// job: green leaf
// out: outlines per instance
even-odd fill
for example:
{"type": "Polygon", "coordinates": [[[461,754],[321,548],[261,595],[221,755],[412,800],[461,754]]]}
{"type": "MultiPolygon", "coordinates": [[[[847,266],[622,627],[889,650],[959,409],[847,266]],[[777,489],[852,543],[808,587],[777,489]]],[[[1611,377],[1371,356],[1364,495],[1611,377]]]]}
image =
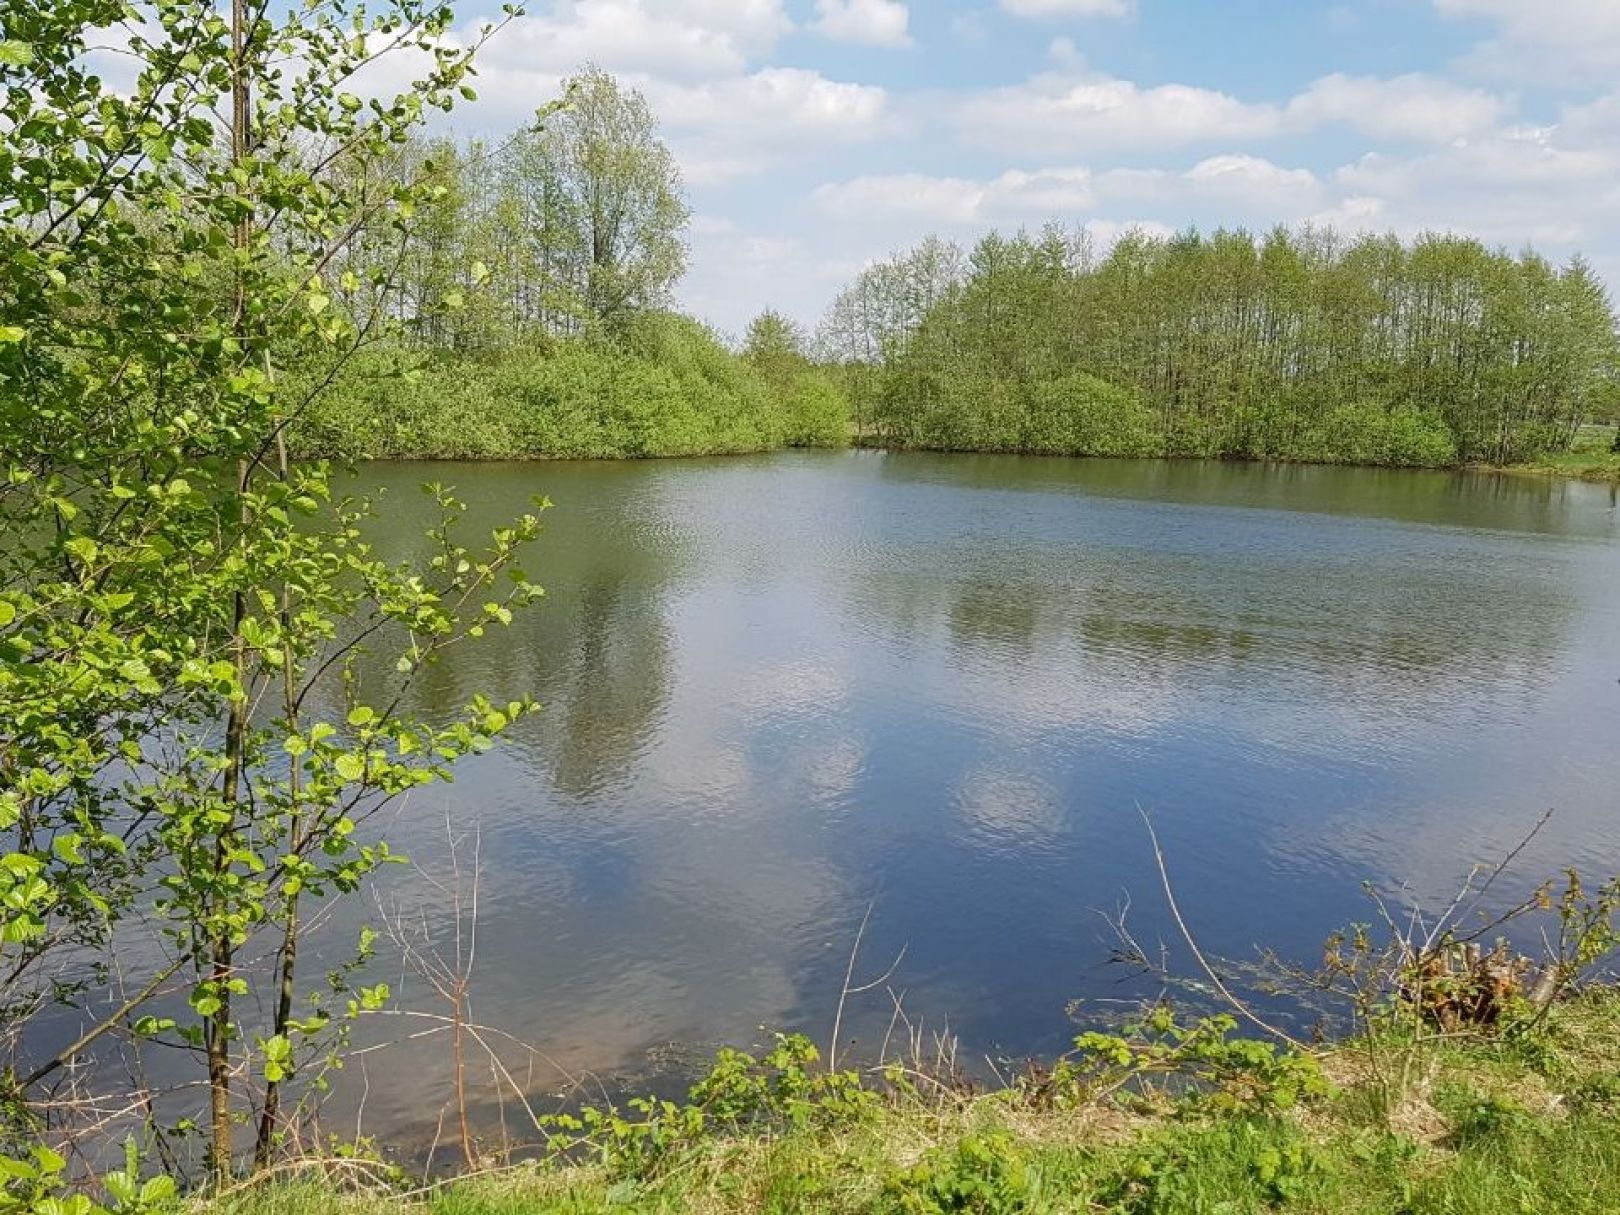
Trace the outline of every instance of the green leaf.
{"type": "Polygon", "coordinates": [[[34,60],[34,51],[32,45],[26,42],[14,40],[0,40],[0,63],[9,66],[26,66],[34,60]]]}
{"type": "MultiPolygon", "coordinates": [[[[21,327],[13,325],[0,325],[0,345],[20,343],[27,336],[27,331],[21,327]]],[[[6,46],[12,44],[0,43],[0,51],[6,46]]]]}
{"type": "Polygon", "coordinates": [[[148,1179],[142,1187],[139,1196],[139,1202],[143,1207],[150,1208],[171,1202],[176,1198],[178,1193],[177,1184],[171,1176],[159,1175],[148,1179]]]}
{"type": "Polygon", "coordinates": [[[84,859],[81,849],[82,837],[76,833],[70,832],[56,836],[52,841],[52,850],[58,858],[70,864],[84,864],[84,859]]]}
{"type": "Polygon", "coordinates": [[[352,782],[360,780],[363,776],[365,771],[365,760],[363,756],[355,753],[345,753],[337,758],[334,764],[334,768],[338,776],[346,782],[352,782]]]}
{"type": "Polygon", "coordinates": [[[99,547],[92,538],[82,535],[74,535],[65,540],[62,546],[64,550],[87,563],[93,562],[99,552],[99,547]]]}

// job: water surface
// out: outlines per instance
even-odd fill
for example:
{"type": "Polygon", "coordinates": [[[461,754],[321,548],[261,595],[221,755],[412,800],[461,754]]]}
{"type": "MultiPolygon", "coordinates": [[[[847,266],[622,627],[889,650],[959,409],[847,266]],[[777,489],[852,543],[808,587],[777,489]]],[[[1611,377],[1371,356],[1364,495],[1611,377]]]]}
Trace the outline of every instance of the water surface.
{"type": "MultiPolygon", "coordinates": [[[[449,481],[489,527],[546,493],[556,504],[529,572],[549,594],[510,631],[433,673],[416,708],[446,708],[475,691],[539,697],[547,708],[443,788],[391,810],[388,834],[431,876],[447,878],[446,829],[478,840],[482,870],[474,993],[479,1020],[546,1050],[525,1081],[639,1070],[660,1047],[758,1042],[763,1026],[827,1037],[855,930],[871,908],[859,978],[871,978],[905,950],[890,982],[913,1015],[951,1026],[969,1053],[1014,1056],[1060,1049],[1074,1029],[1066,1010],[1126,995],[1104,912],[1130,901],[1130,922],[1144,945],[1173,939],[1140,812],[1156,821],[1185,912],[1211,953],[1250,957],[1258,944],[1308,958],[1331,928],[1364,915],[1363,879],[1436,901],[1476,862],[1502,854],[1550,807],[1557,813],[1523,859],[1523,883],[1572,863],[1602,873],[1620,870],[1615,821],[1620,716],[1620,529],[1612,490],[1578,483],[1485,475],[1242,465],[843,453],[661,463],[373,466],[359,475],[364,488],[385,491],[383,545],[404,556],[430,521],[421,481],[449,481]]],[[[437,1039],[371,1055],[363,1066],[370,1129],[430,1125],[448,1094],[446,1050],[437,1039]]],[[[419,874],[395,871],[383,895],[447,938],[449,901],[419,874]]],[[[892,1009],[881,989],[858,999],[846,1019],[859,1051],[875,1049],[892,1009]]],[[[402,1006],[434,1007],[432,993],[403,973],[394,982],[402,1006]]]]}

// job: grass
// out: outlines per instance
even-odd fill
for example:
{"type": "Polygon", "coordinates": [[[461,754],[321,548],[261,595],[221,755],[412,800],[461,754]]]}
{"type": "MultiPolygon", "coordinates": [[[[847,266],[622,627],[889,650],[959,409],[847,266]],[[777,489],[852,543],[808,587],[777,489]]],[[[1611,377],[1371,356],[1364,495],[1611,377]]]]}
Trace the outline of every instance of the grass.
{"type": "Polygon", "coordinates": [[[1588,426],[1583,429],[1569,451],[1544,455],[1524,464],[1511,466],[1509,470],[1543,475],[1562,476],[1591,481],[1620,483],[1620,452],[1614,451],[1615,428],[1611,426],[1588,426]]]}
{"type": "Polygon", "coordinates": [[[432,1193],[347,1192],[326,1180],[270,1187],[196,1208],[207,1215],[602,1215],[625,1212],[713,1215],[748,1212],[896,1215],[943,1212],[1106,1212],[1121,1215],[1245,1215],[1279,1211],[1340,1215],[1613,1215],[1620,1203],[1620,996],[1604,990],[1561,1004],[1542,1030],[1522,1041],[1480,1038],[1423,1047],[1362,1041],[1311,1052],[1332,1085],[1327,1091],[1281,1105],[1190,1101],[1159,1089],[1153,1099],[1108,1097],[1061,1108],[1025,1087],[938,1099],[889,1098],[852,1117],[763,1133],[703,1136],[642,1175],[609,1165],[526,1166],[460,1181],[432,1193]],[[1378,1082],[1394,1055],[1419,1063],[1397,1095],[1378,1082]]]}

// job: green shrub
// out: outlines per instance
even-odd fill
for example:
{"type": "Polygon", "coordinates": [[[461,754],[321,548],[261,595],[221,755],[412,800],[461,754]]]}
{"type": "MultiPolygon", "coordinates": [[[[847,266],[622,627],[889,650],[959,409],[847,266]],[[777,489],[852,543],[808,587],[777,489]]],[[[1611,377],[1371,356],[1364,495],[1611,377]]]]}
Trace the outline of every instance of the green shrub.
{"type": "Polygon", "coordinates": [[[1413,467],[1442,467],[1455,464],[1458,457],[1458,440],[1440,417],[1408,405],[1387,407],[1376,402],[1361,402],[1335,407],[1309,428],[1290,457],[1328,462],[1413,467]]]}
{"type": "Polygon", "coordinates": [[[1230,1015],[1214,1015],[1182,1025],[1168,1006],[1155,1006],[1142,1022],[1126,1026],[1120,1034],[1088,1032],[1076,1037],[1074,1053],[1058,1062],[1038,1096],[1056,1103],[1079,1102],[1109,1093],[1161,1096],[1188,1108],[1225,1113],[1265,1113],[1289,1109],[1305,1098],[1327,1095],[1330,1088],[1314,1055],[1257,1039],[1234,1037],[1237,1022],[1230,1015]]]}
{"type": "Polygon", "coordinates": [[[974,1215],[1010,1215],[1027,1209],[1032,1190],[1031,1170],[1009,1135],[1003,1132],[992,1132],[966,1137],[952,1148],[931,1150],[913,1167],[891,1177],[884,1187],[890,1210],[905,1215],[948,1215],[965,1212],[974,1215]]]}
{"type": "Polygon", "coordinates": [[[1028,452],[1117,457],[1136,457],[1162,454],[1163,444],[1156,419],[1151,410],[1133,393],[1089,374],[1077,373],[1035,385],[1029,397],[1021,449],[1028,452]]]}
{"type": "Polygon", "coordinates": [[[689,319],[669,314],[647,314],[629,322],[615,338],[570,339],[488,356],[418,356],[400,349],[368,351],[318,401],[295,434],[300,453],[372,458],[618,458],[754,452],[792,445],[842,445],[850,432],[848,398],[808,365],[780,388],[768,384],[750,364],[726,350],[711,332],[689,319]]]}
{"type": "Polygon", "coordinates": [[[683,1155],[716,1134],[770,1133],[840,1125],[865,1117],[877,1108],[878,1095],[864,1088],[857,1073],[819,1071],[819,1051],[804,1035],[778,1035],[775,1046],[761,1058],[731,1049],[721,1051],[707,1074],[692,1087],[684,1104],[650,1097],[631,1099],[623,1111],[613,1107],[584,1109],[576,1115],[558,1115],[541,1120],[553,1150],[565,1156],[584,1150],[596,1157],[612,1176],[639,1181],[653,1180],[683,1155]]]}
{"type": "Polygon", "coordinates": [[[779,396],[785,417],[786,428],[783,440],[787,446],[836,448],[849,445],[852,428],[850,400],[829,377],[817,370],[806,368],[773,389],[779,396]]]}
{"type": "Polygon", "coordinates": [[[1246,1212],[1287,1206],[1304,1197],[1324,1169],[1317,1153],[1299,1130],[1276,1121],[1257,1122],[1224,1122],[1210,1127],[1165,1135],[1129,1152],[1110,1177],[1104,1178],[1099,1196],[1104,1209],[1116,1215],[1169,1215],[1173,1212],[1246,1212]]]}

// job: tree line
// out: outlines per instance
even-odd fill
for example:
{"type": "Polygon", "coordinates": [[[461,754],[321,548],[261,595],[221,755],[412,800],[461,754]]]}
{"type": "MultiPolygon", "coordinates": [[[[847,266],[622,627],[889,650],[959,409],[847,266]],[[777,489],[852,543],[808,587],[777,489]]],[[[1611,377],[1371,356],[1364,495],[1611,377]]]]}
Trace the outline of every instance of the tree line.
{"type": "Polygon", "coordinates": [[[969,251],[937,238],[867,269],[836,298],[817,335],[821,357],[841,368],[868,440],[899,447],[1119,456],[1192,456],[1399,464],[1508,463],[1567,445],[1585,421],[1612,420],[1620,410],[1620,360],[1615,317],[1602,284],[1580,258],[1559,269],[1532,252],[1514,256],[1461,237],[1344,236],[1327,227],[1164,237],[1132,232],[1102,255],[1085,232],[1050,226],[1038,234],[988,235],[969,251]]]}
{"type": "Polygon", "coordinates": [[[406,232],[368,232],[343,255],[355,289],[339,301],[358,324],[378,315],[397,327],[397,340],[356,358],[293,434],[298,451],[394,457],[623,457],[735,452],[858,441],[900,447],[1086,455],[1244,458],[1439,466],[1471,462],[1510,463],[1567,447],[1584,422],[1620,416],[1620,364],[1613,312],[1601,282],[1580,258],[1558,268],[1531,251],[1515,256],[1457,236],[1346,236],[1326,227],[1155,236],[1133,231],[1104,252],[1083,229],[989,234],[970,249],[936,237],[865,269],[832,303],[813,338],[774,312],[759,317],[739,346],[671,307],[686,261],[689,212],[678,167],[643,96],[588,65],[531,124],[493,141],[409,138],[387,159],[366,167],[376,189],[395,179],[419,183],[425,201],[406,232]]]}
{"type": "Polygon", "coordinates": [[[297,433],[302,451],[390,457],[625,457],[724,453],[846,444],[850,434],[847,402],[832,378],[811,365],[802,331],[773,313],[759,317],[739,351],[706,326],[673,310],[670,296],[686,265],[689,213],[680,173],[644,97],[590,65],[564,84],[560,98],[530,124],[496,141],[411,138],[387,161],[367,166],[378,182],[410,179],[424,188],[424,203],[401,243],[382,231],[348,249],[345,262],[359,288],[343,302],[354,317],[382,316],[397,325],[396,340],[354,361],[297,433]],[[385,270],[386,291],[365,289],[385,270]]]}

